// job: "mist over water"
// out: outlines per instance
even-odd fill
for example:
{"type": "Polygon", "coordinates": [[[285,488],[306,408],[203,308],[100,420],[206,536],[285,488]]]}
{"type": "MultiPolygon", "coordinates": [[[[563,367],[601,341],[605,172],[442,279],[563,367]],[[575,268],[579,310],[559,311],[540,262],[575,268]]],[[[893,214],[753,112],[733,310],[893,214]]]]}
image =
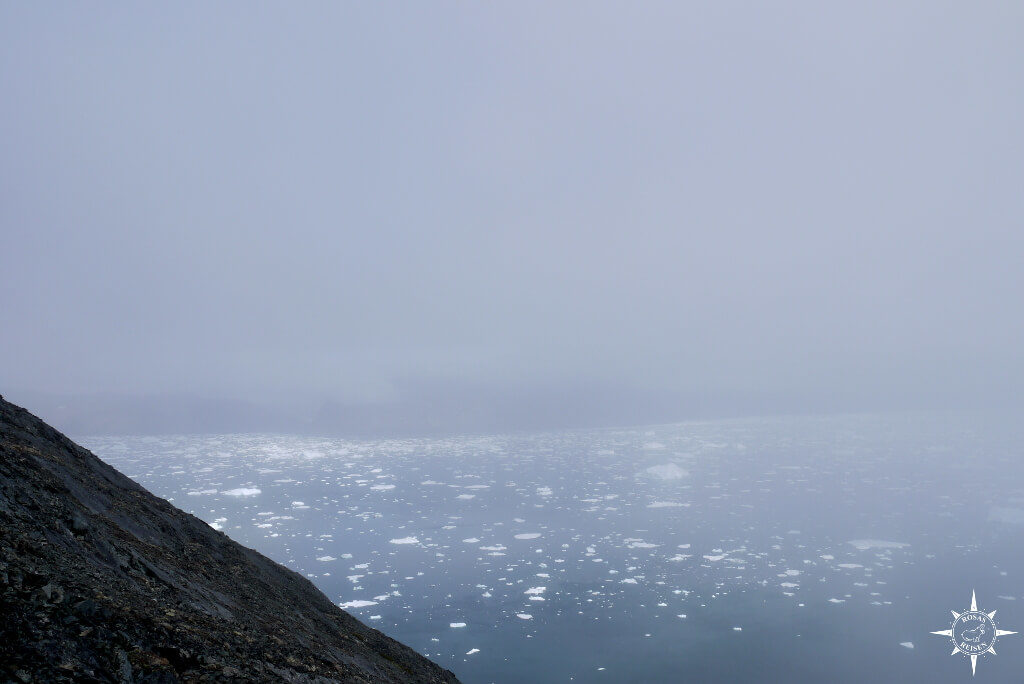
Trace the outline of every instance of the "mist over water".
{"type": "MultiPolygon", "coordinates": [[[[0,390],[159,495],[309,578],[337,604],[473,682],[964,681],[969,666],[936,631],[968,606],[972,588],[1004,629],[1024,628],[1024,421],[1024,192],[1023,3],[618,3],[561,2],[277,5],[257,2],[79,5],[40,2],[0,4],[0,390]]],[[[1005,682],[1023,670],[1024,640],[1008,634],[977,674],[1005,682]]]]}
{"type": "MultiPolygon", "coordinates": [[[[697,422],[637,428],[440,439],[348,440],[259,435],[87,439],[86,443],[114,466],[235,538],[312,579],[333,601],[472,682],[562,681],[659,682],[675,679],[765,681],[963,681],[970,663],[949,661],[950,640],[928,632],[948,628],[949,610],[965,611],[974,588],[985,611],[997,610],[1007,630],[1023,620],[1024,492],[1018,455],[1024,444],[1020,415],[925,413],[697,422]]],[[[1020,670],[1024,655],[1008,636],[1005,648],[978,663],[984,674],[998,680],[1020,670]]]]}
{"type": "Polygon", "coordinates": [[[0,306],[8,323],[0,340],[0,382],[8,394],[80,434],[299,430],[312,423],[339,436],[442,434],[639,424],[719,416],[1021,405],[1022,303],[1022,90],[1019,4],[858,3],[850,6],[558,3],[381,5],[288,8],[262,4],[120,7],[107,12],[42,2],[0,8],[0,146],[0,306]]]}

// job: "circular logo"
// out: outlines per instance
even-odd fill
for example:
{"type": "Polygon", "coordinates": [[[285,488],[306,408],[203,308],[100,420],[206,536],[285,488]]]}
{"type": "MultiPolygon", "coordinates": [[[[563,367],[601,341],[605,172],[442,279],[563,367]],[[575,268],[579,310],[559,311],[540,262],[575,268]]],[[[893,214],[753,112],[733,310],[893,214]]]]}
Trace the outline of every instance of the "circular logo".
{"type": "Polygon", "coordinates": [[[968,655],[978,655],[986,652],[993,647],[997,637],[996,626],[993,619],[983,612],[977,611],[968,611],[959,615],[952,625],[951,636],[954,643],[959,650],[968,655]]]}

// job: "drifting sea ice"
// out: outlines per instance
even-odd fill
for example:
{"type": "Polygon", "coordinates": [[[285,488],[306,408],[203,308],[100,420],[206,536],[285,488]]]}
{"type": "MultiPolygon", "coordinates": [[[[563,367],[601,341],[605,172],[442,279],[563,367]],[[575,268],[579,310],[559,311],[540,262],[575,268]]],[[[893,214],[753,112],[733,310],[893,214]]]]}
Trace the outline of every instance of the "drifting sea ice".
{"type": "Polygon", "coordinates": [[[901,549],[909,546],[909,544],[898,542],[870,539],[859,539],[850,541],[848,543],[861,551],[873,549],[901,549]]]}
{"type": "MultiPolygon", "coordinates": [[[[241,497],[252,496],[260,494],[262,490],[258,488],[237,488],[235,489],[227,490],[220,493],[228,496],[241,497]]],[[[215,493],[215,490],[202,490],[201,493],[215,493]]]]}
{"type": "Polygon", "coordinates": [[[390,544],[401,545],[418,544],[419,542],[418,538],[413,536],[409,536],[407,537],[391,539],[390,544]]]}
{"type": "Polygon", "coordinates": [[[642,472],[647,476],[662,480],[678,480],[688,477],[689,473],[687,470],[673,463],[668,463],[649,467],[642,472]]]}
{"type": "MultiPolygon", "coordinates": [[[[601,626],[598,636],[623,629],[661,641],[665,652],[679,652],[680,637],[743,624],[742,642],[752,637],[767,613],[742,614],[733,622],[733,603],[750,599],[753,605],[791,606],[793,610],[852,613],[855,607],[884,611],[903,605],[908,591],[894,587],[901,575],[920,575],[930,556],[958,548],[982,526],[994,534],[1013,534],[1021,494],[990,489],[1002,480],[983,469],[928,473],[926,482],[913,462],[901,470],[893,454],[926,459],[933,444],[977,450],[973,444],[956,442],[963,430],[928,429],[896,439],[868,419],[843,418],[799,421],[761,420],[685,424],[640,430],[593,430],[525,436],[360,441],[267,435],[171,437],[152,442],[130,437],[82,440],[101,456],[159,495],[170,498],[214,527],[310,578],[337,604],[451,667],[461,662],[470,648],[479,648],[473,661],[503,672],[502,655],[550,639],[574,620],[601,626]],[[976,510],[962,506],[971,497],[985,504],[976,510]],[[907,516],[907,497],[918,505],[907,516]]],[[[570,657],[578,674],[615,649],[600,642],[570,657]]],[[[1018,593],[1009,585],[992,591],[990,598],[1018,593]]],[[[903,643],[898,632],[885,632],[889,644],[903,643]]],[[[1024,572],[1006,561],[1010,580],[1024,572]]],[[[889,629],[883,615],[873,628],[889,629]]]]}

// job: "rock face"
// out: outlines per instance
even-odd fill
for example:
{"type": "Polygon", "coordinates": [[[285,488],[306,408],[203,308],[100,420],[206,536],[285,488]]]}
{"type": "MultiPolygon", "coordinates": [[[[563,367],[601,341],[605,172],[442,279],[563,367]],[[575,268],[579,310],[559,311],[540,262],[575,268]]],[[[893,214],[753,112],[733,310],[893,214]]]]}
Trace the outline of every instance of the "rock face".
{"type": "Polygon", "coordinates": [[[340,610],[303,577],[238,544],[205,523],[153,495],[34,416],[0,398],[0,681],[31,682],[79,681],[88,682],[265,681],[284,682],[457,682],[454,675],[340,610]]]}

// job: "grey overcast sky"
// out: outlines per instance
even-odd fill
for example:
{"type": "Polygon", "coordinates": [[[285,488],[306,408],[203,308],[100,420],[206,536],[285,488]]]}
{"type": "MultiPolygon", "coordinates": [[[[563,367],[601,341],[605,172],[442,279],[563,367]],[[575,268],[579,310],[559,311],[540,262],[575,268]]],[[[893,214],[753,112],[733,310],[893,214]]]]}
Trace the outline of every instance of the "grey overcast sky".
{"type": "Polygon", "coordinates": [[[438,400],[473,401],[469,386],[528,399],[547,391],[713,395],[727,408],[731,397],[765,396],[781,405],[812,409],[821,397],[848,396],[856,409],[890,404],[1011,402],[1024,379],[1024,4],[1017,2],[675,2],[3,3],[0,7],[0,392],[103,393],[388,403],[413,386],[438,400]]]}

